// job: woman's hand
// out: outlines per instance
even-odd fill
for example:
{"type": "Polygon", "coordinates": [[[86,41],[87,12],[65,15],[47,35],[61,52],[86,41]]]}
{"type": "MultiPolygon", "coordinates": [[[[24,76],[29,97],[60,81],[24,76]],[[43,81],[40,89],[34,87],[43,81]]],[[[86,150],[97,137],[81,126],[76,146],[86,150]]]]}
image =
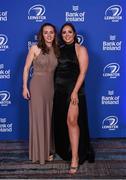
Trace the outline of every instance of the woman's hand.
{"type": "Polygon", "coordinates": [[[26,100],[30,99],[30,93],[28,89],[29,88],[23,88],[23,95],[24,99],[28,99],[26,100]]]}
{"type": "Polygon", "coordinates": [[[71,95],[71,102],[74,106],[75,105],[79,103],[78,94],[77,92],[73,91],[71,95]]]}

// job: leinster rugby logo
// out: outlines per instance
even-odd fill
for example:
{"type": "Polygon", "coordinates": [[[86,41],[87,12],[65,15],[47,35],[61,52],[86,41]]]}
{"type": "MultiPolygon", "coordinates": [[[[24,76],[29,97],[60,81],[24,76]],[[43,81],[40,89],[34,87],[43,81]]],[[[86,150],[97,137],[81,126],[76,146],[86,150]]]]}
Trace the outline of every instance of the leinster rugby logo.
{"type": "Polygon", "coordinates": [[[119,22],[119,20],[122,20],[122,16],[120,16],[122,12],[122,7],[119,5],[114,5],[110,6],[110,7],[106,9],[105,14],[105,15],[104,19],[107,20],[111,20],[113,22],[119,22]]]}
{"type": "Polygon", "coordinates": [[[41,22],[46,19],[46,16],[44,16],[45,12],[45,7],[43,5],[37,4],[39,5],[35,5],[31,7],[28,11],[28,20],[35,20],[37,22],[41,22]]]}
{"type": "Polygon", "coordinates": [[[8,39],[6,35],[2,34],[0,34],[0,46],[6,45],[6,44],[8,41],[8,39]]]}
{"type": "Polygon", "coordinates": [[[107,65],[106,65],[103,70],[103,77],[115,78],[119,76],[120,76],[119,70],[120,68],[119,64],[115,63],[111,63],[107,65]]]}
{"type": "Polygon", "coordinates": [[[6,51],[4,50],[8,49],[8,44],[7,46],[8,38],[5,34],[0,34],[0,51],[6,51]]]}
{"type": "Polygon", "coordinates": [[[102,123],[102,129],[114,130],[118,128],[117,122],[118,124],[118,118],[115,116],[109,116],[105,118],[102,123]]]}
{"type": "Polygon", "coordinates": [[[79,44],[82,45],[84,41],[84,40],[83,36],[78,34],[77,37],[79,44]]]}
{"type": "Polygon", "coordinates": [[[7,105],[12,103],[9,101],[10,97],[10,93],[7,91],[0,91],[0,105],[3,106],[9,106],[7,105]]]}

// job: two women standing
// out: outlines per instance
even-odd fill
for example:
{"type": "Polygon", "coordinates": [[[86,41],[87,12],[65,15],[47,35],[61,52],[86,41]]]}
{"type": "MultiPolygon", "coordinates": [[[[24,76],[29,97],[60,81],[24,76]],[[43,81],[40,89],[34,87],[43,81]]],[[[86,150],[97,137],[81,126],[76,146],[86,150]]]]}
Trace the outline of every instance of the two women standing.
{"type": "Polygon", "coordinates": [[[30,158],[34,161],[38,160],[42,163],[49,158],[49,153],[51,153],[51,136],[51,112],[54,126],[54,134],[55,150],[57,154],[59,154],[62,159],[67,160],[71,160],[70,171],[71,175],[72,174],[76,173],[79,164],[81,164],[86,160],[93,162],[94,160],[94,154],[91,148],[90,144],[88,128],[87,115],[86,103],[84,89],[84,81],[88,65],[88,56],[86,48],[78,44],[75,29],[73,25],[69,23],[67,23],[62,26],[60,35],[61,35],[62,44],[60,47],[60,54],[58,60],[58,66],[57,64],[58,50],[56,43],[56,33],[54,25],[44,25],[40,32],[41,36],[40,40],[37,46],[33,46],[30,51],[27,58],[26,63],[24,70],[24,86],[23,95],[26,99],[30,97],[29,103],[30,117],[30,131],[29,142],[30,146],[29,151],[30,158]],[[30,85],[30,93],[28,90],[27,85],[28,71],[32,62],[33,60],[34,73],[30,85]],[[55,89],[54,102],[53,99],[53,81],[54,71],[56,67],[55,80],[55,89]],[[45,42],[43,47],[42,40],[45,42]],[[52,103],[53,105],[53,113],[52,110],[52,103]]]}

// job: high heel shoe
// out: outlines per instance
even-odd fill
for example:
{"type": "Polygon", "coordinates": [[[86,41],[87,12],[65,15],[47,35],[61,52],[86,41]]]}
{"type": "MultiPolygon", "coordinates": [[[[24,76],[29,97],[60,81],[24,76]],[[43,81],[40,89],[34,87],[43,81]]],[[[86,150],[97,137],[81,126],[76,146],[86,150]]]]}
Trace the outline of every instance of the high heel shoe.
{"type": "Polygon", "coordinates": [[[79,159],[75,160],[77,161],[71,161],[71,164],[75,162],[77,163],[77,166],[74,166],[70,165],[69,174],[74,175],[72,174],[76,174],[79,168],[79,159]]]}
{"type": "Polygon", "coordinates": [[[75,166],[70,166],[69,173],[70,174],[76,174],[79,168],[79,166],[73,167],[75,166]]]}

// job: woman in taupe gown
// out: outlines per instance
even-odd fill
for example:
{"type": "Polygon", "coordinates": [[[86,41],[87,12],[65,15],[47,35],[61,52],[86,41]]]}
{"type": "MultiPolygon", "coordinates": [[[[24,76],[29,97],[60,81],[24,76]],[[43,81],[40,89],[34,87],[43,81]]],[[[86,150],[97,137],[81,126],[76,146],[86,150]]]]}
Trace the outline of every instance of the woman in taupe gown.
{"type": "Polygon", "coordinates": [[[38,43],[37,45],[33,45],[30,50],[27,57],[23,75],[23,96],[24,98],[29,100],[29,159],[33,162],[39,161],[40,164],[45,164],[45,160],[50,160],[50,154],[53,149],[52,137],[51,130],[51,120],[53,100],[54,90],[53,77],[54,79],[54,72],[57,65],[57,59],[58,51],[56,39],[56,31],[55,26],[49,23],[44,23],[46,24],[43,24],[38,35],[38,43]],[[28,78],[29,70],[32,64],[33,64],[33,73],[32,78],[30,82],[30,87],[29,90],[27,84],[28,78]]]}

